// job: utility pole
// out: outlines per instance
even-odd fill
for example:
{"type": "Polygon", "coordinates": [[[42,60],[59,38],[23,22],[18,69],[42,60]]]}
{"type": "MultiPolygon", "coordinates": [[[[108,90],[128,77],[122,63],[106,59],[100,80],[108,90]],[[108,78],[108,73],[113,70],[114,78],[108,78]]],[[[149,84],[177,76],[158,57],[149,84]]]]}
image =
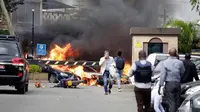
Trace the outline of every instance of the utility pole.
{"type": "Polygon", "coordinates": [[[160,18],[162,19],[161,22],[162,20],[162,25],[166,24],[167,23],[167,19],[168,17],[166,9],[164,9],[164,14],[160,15],[160,18]]]}
{"type": "Polygon", "coordinates": [[[167,14],[166,13],[166,9],[164,9],[164,13],[163,17],[164,15],[163,20],[164,23],[162,24],[166,24],[167,14]]]}
{"type": "Polygon", "coordinates": [[[5,16],[8,27],[10,35],[15,35],[12,25],[8,12],[5,6],[4,0],[0,0],[0,4],[2,11],[3,15],[5,16]]]}
{"type": "Polygon", "coordinates": [[[32,9],[32,43],[31,41],[32,45],[32,55],[34,58],[34,23],[35,25],[34,20],[34,15],[35,11],[36,10],[32,9]]]}

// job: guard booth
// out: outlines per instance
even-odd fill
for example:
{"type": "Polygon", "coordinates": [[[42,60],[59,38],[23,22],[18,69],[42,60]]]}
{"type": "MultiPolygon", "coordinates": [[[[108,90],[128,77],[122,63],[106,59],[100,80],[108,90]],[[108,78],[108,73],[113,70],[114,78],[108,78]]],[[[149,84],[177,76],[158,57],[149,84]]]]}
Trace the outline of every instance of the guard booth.
{"type": "Polygon", "coordinates": [[[133,27],[131,28],[130,29],[130,34],[132,37],[132,62],[138,60],[138,52],[141,50],[145,50],[148,55],[152,53],[168,53],[168,50],[171,48],[176,48],[178,51],[178,36],[180,35],[181,31],[181,29],[177,28],[155,28],[137,27],[133,27]]]}

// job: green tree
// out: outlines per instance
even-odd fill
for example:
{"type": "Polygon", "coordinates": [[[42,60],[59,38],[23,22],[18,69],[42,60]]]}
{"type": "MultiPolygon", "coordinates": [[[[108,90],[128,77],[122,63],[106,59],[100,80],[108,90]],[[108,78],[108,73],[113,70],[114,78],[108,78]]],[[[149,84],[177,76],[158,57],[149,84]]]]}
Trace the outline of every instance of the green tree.
{"type": "Polygon", "coordinates": [[[24,0],[4,0],[5,4],[6,7],[8,12],[12,12],[16,10],[17,10],[17,5],[23,5],[24,4],[24,0]]]}
{"type": "Polygon", "coordinates": [[[199,8],[200,4],[200,0],[190,0],[190,4],[192,5],[192,10],[196,9],[197,13],[198,11],[200,16],[200,9],[199,8]]]}
{"type": "Polygon", "coordinates": [[[199,21],[191,22],[185,22],[181,20],[173,19],[171,19],[168,23],[163,26],[166,27],[170,27],[177,28],[181,28],[181,33],[179,38],[178,39],[178,49],[180,53],[184,53],[191,52],[192,49],[196,48],[197,43],[200,41],[200,38],[198,37],[197,22],[199,21]]]}

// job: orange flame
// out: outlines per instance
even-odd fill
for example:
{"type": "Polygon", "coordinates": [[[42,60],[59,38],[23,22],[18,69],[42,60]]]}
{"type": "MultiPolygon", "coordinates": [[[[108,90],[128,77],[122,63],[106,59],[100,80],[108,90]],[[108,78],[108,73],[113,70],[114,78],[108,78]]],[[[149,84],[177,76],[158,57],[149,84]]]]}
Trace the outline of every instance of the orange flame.
{"type": "Polygon", "coordinates": [[[50,50],[49,57],[47,58],[43,58],[43,60],[58,60],[62,61],[71,59],[79,56],[79,53],[77,49],[73,49],[70,43],[69,43],[67,44],[63,47],[63,48],[57,45],[53,45],[55,46],[50,50]]]}
{"type": "MultiPolygon", "coordinates": [[[[79,53],[78,49],[73,49],[70,43],[67,44],[63,47],[57,46],[59,45],[54,45],[54,47],[50,50],[49,55],[49,57],[43,58],[41,59],[46,60],[56,60],[63,61],[68,60],[79,57],[79,53]]],[[[93,76],[90,74],[86,72],[84,72],[84,67],[82,66],[71,67],[67,66],[59,65],[52,65],[52,67],[58,69],[62,71],[68,71],[73,73],[81,77],[82,80],[86,80],[87,82],[86,86],[87,85],[95,85],[100,86],[96,84],[97,80],[97,77],[93,76]]],[[[128,70],[130,69],[130,65],[127,61],[125,64],[124,72],[123,70],[123,75],[128,75],[128,70]]]]}
{"type": "Polygon", "coordinates": [[[128,73],[131,67],[130,63],[128,62],[126,62],[125,65],[123,72],[124,75],[128,76],[128,73]]]}

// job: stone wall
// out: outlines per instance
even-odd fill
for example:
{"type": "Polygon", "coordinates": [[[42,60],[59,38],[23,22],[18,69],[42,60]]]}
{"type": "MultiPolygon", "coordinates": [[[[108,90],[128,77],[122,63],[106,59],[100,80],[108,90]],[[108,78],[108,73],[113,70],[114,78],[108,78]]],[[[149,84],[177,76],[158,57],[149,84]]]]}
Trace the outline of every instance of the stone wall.
{"type": "MultiPolygon", "coordinates": [[[[141,49],[142,51],[144,47],[144,43],[148,43],[151,39],[156,37],[157,38],[161,39],[164,44],[166,43],[167,45],[167,50],[164,50],[164,53],[167,53],[170,48],[174,48],[178,49],[178,37],[176,36],[158,36],[154,35],[156,36],[133,36],[132,39],[132,44],[133,42],[132,47],[132,60],[133,62],[137,60],[138,60],[138,53],[141,49]]],[[[147,52],[147,49],[146,50],[147,52]]]]}
{"type": "MultiPolygon", "coordinates": [[[[138,60],[138,52],[141,50],[145,50],[147,53],[148,49],[148,44],[151,40],[152,39],[156,39],[156,41],[161,41],[157,43],[163,43],[163,53],[167,53],[170,48],[174,48],[178,49],[178,36],[180,35],[181,31],[181,29],[177,28],[153,28],[137,27],[133,27],[131,28],[130,29],[130,34],[132,37],[132,62],[138,60]]],[[[154,42],[152,43],[156,43],[158,42],[154,42]]]]}

